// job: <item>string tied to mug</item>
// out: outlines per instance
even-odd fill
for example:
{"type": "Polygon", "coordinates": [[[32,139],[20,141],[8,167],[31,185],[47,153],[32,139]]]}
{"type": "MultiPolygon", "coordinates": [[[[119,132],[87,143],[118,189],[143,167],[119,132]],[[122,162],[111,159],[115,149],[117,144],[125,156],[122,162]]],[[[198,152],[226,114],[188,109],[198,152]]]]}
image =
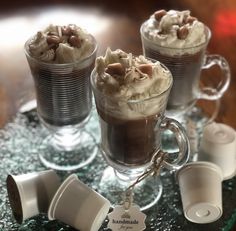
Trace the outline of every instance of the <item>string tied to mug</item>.
{"type": "Polygon", "coordinates": [[[129,210],[133,202],[133,191],[136,185],[150,176],[158,176],[160,173],[160,169],[161,171],[162,164],[165,159],[167,155],[167,153],[160,150],[153,157],[151,166],[138,177],[125,191],[123,195],[123,200],[122,204],[123,204],[125,210],[129,210]]]}

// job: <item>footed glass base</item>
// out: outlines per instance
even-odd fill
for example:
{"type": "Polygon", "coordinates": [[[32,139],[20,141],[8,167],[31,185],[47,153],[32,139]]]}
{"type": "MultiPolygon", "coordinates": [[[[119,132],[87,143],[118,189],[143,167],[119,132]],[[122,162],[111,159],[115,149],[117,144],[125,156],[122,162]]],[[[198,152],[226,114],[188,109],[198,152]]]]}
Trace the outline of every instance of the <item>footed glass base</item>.
{"type": "Polygon", "coordinates": [[[95,157],[98,151],[98,147],[95,139],[92,135],[84,130],[81,130],[76,137],[72,137],[69,135],[63,137],[60,141],[56,139],[54,135],[48,135],[45,139],[42,138],[42,142],[36,147],[36,151],[41,161],[46,167],[51,168],[56,170],[69,171],[75,170],[83,167],[91,162],[95,157]]]}
{"type": "MultiPolygon", "coordinates": [[[[127,177],[117,172],[111,167],[107,167],[103,173],[101,180],[98,187],[98,192],[108,199],[110,201],[112,206],[119,205],[123,201],[123,197],[124,193],[128,188],[134,181],[128,180],[128,175],[127,177]]],[[[133,194],[133,203],[137,204],[141,209],[142,211],[150,208],[158,202],[162,194],[162,185],[159,177],[152,176],[154,177],[149,177],[139,183],[134,187],[133,194]]]]}

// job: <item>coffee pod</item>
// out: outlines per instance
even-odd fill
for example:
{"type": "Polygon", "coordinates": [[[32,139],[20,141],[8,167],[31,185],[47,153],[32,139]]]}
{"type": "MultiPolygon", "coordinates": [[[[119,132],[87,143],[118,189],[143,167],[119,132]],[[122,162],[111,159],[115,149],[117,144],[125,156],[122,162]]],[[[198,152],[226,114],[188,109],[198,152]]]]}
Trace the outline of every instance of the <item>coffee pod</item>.
{"type": "Polygon", "coordinates": [[[15,176],[16,175],[8,175],[6,182],[7,186],[8,195],[12,211],[15,218],[18,223],[22,223],[26,219],[34,216],[40,213],[47,213],[48,208],[51,201],[56,191],[60,187],[60,182],[59,178],[56,173],[52,170],[46,170],[48,171],[37,172],[19,175],[15,176]]]}
{"type": "Polygon", "coordinates": [[[50,220],[57,219],[73,227],[82,231],[97,231],[100,227],[105,219],[110,207],[110,202],[99,194],[80,181],[74,173],[65,180],[57,191],[52,200],[48,212],[48,217],[50,220]]]}
{"type": "Polygon", "coordinates": [[[219,166],[222,170],[223,174],[223,179],[226,180],[231,178],[235,176],[236,170],[236,134],[234,129],[227,125],[219,123],[211,123],[204,128],[202,138],[200,142],[200,147],[198,157],[198,161],[208,161],[214,163],[219,166]]]}
{"type": "Polygon", "coordinates": [[[196,223],[210,223],[220,218],[222,214],[222,172],[219,166],[209,162],[194,162],[187,164],[183,167],[177,172],[177,177],[180,189],[181,196],[184,213],[185,217],[190,221],[196,223]]]}

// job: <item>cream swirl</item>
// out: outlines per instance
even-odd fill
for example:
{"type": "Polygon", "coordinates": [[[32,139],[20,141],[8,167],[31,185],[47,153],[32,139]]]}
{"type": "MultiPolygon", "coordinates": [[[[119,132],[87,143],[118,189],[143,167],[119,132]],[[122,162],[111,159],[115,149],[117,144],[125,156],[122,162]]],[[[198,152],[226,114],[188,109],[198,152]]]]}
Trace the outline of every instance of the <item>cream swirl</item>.
{"type": "Polygon", "coordinates": [[[96,81],[97,86],[100,91],[107,95],[111,95],[116,98],[120,98],[125,100],[140,99],[145,99],[160,94],[168,88],[170,84],[170,72],[166,69],[157,61],[154,63],[143,56],[134,57],[132,54],[128,54],[121,50],[112,51],[108,48],[104,57],[98,57],[96,61],[96,70],[98,74],[96,81]]]}
{"type": "Polygon", "coordinates": [[[91,35],[81,28],[73,24],[70,24],[67,26],[50,25],[42,31],[40,31],[29,41],[27,49],[30,55],[35,58],[42,61],[50,63],[69,63],[81,60],[89,56],[93,51],[95,47],[95,43],[91,35]]]}
{"type": "MultiPolygon", "coordinates": [[[[170,88],[172,81],[171,73],[157,61],[153,62],[143,56],[134,56],[118,49],[119,50],[112,51],[108,48],[104,57],[97,57],[95,65],[95,76],[92,84],[96,86],[97,91],[109,98],[109,102],[106,102],[106,108],[102,109],[110,113],[115,114],[119,117],[130,118],[136,118],[145,115],[151,115],[160,111],[162,111],[166,104],[166,101],[161,97],[157,97],[170,88]],[[156,99],[149,100],[153,98],[156,99]]],[[[102,104],[98,107],[105,107],[102,104]]]]}
{"type": "MultiPolygon", "coordinates": [[[[175,48],[179,49],[184,48],[193,48],[200,45],[205,43],[207,40],[205,25],[201,22],[197,20],[197,18],[191,16],[189,10],[181,11],[171,10],[166,12],[165,10],[160,10],[151,15],[149,19],[143,25],[143,32],[145,36],[156,44],[162,47],[171,48],[175,48]]],[[[189,49],[189,53],[194,53],[198,51],[196,47],[196,49],[189,49]]],[[[173,54],[180,51],[172,49],[173,54]]]]}

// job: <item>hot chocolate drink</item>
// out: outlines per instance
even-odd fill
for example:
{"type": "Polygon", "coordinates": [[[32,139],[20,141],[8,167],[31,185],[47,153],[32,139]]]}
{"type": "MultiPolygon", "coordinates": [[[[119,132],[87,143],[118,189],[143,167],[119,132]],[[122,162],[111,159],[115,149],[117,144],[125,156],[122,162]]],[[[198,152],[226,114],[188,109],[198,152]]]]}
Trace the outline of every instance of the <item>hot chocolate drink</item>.
{"type": "Polygon", "coordinates": [[[158,60],[167,66],[173,76],[173,86],[171,90],[168,102],[167,110],[179,111],[183,111],[193,104],[198,96],[198,91],[201,68],[203,66],[205,51],[209,39],[210,33],[206,27],[194,17],[190,16],[190,11],[177,11],[171,10],[169,11],[161,10],[156,12],[141,26],[141,30],[143,49],[145,56],[158,60]]]}
{"type": "Polygon", "coordinates": [[[174,83],[171,90],[167,106],[167,110],[173,110],[173,111],[177,110],[184,111],[188,108],[194,103],[197,96],[196,91],[199,85],[199,79],[205,51],[199,51],[198,53],[190,55],[188,54],[184,54],[180,56],[176,55],[177,56],[170,56],[164,55],[155,50],[147,48],[145,50],[145,55],[150,58],[157,59],[161,62],[165,64],[168,68],[174,75],[174,83]]]}
{"type": "Polygon", "coordinates": [[[67,74],[65,70],[61,72],[55,68],[40,65],[39,69],[35,68],[31,68],[32,76],[33,76],[36,90],[37,100],[37,107],[38,113],[44,122],[51,125],[58,126],[75,125],[85,120],[88,116],[91,110],[92,103],[91,102],[91,91],[89,81],[89,77],[94,66],[94,61],[86,67],[80,70],[75,67],[71,70],[69,70],[67,74]]]}
{"type": "Polygon", "coordinates": [[[37,33],[34,37],[27,41],[25,46],[26,54],[31,70],[35,85],[37,101],[37,106],[38,114],[44,123],[51,125],[56,126],[77,125],[87,118],[91,110],[91,91],[89,81],[89,77],[94,64],[96,53],[96,43],[93,37],[85,31],[75,25],[71,24],[67,26],[60,26],[50,25],[44,30],[37,33]]]}
{"type": "Polygon", "coordinates": [[[135,57],[120,50],[112,51],[108,49],[105,56],[97,58],[94,71],[93,71],[91,80],[100,121],[101,131],[101,142],[102,148],[107,159],[117,164],[129,166],[139,166],[147,164],[151,160],[153,155],[160,149],[160,126],[166,106],[167,99],[170,87],[172,83],[172,78],[170,72],[157,61],[153,62],[141,56],[135,57]]]}
{"type": "Polygon", "coordinates": [[[158,121],[160,121],[159,114],[155,114],[146,118],[134,119],[124,120],[126,119],[120,119],[104,113],[98,109],[98,113],[100,118],[100,122],[102,130],[102,139],[103,149],[111,154],[110,157],[112,160],[120,164],[133,165],[143,165],[150,161],[153,155],[159,149],[160,145],[160,130],[154,128],[158,125],[158,121]]]}

